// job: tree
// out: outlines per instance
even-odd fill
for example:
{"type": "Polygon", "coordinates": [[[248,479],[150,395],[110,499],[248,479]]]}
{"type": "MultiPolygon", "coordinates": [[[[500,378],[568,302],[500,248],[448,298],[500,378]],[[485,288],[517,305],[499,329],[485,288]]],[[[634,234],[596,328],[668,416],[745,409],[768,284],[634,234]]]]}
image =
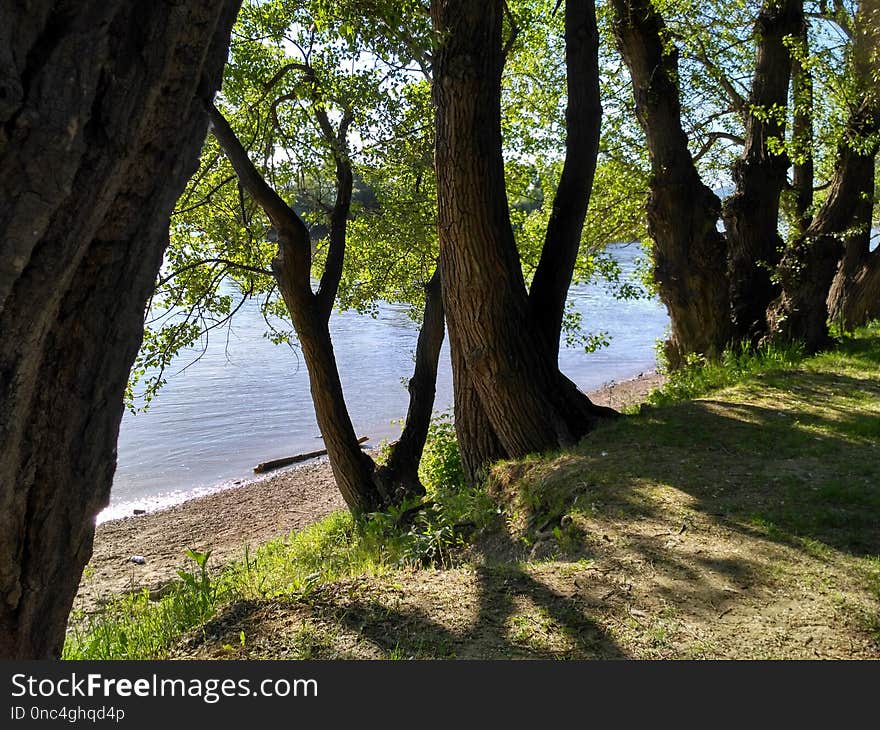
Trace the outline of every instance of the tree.
{"type": "Polygon", "coordinates": [[[654,279],[671,319],[671,336],[666,346],[667,360],[673,368],[684,362],[688,354],[697,353],[710,358],[718,357],[730,342],[731,330],[726,240],[717,227],[721,206],[720,200],[702,181],[688,147],[688,138],[683,128],[680,103],[678,50],[666,40],[666,25],[650,0],[612,0],[615,34],[619,48],[631,75],[637,114],[644,132],[652,163],[651,194],[647,209],[649,235],[653,241],[654,279]]]}
{"type": "MultiPolygon", "coordinates": [[[[672,319],[672,337],[666,352],[673,367],[693,354],[714,358],[732,344],[754,345],[772,338],[804,342],[811,351],[828,343],[826,298],[844,249],[842,241],[868,225],[858,223],[857,203],[873,196],[873,159],[877,138],[876,85],[877,69],[872,14],[864,2],[854,21],[840,2],[830,12],[824,4],[805,15],[819,23],[835,23],[845,42],[819,33],[811,44],[802,4],[793,0],[765,0],[757,13],[753,34],[745,35],[722,16],[706,27],[720,28],[721,44],[712,44],[687,16],[699,10],[686,3],[651,0],[613,0],[615,37],[632,76],[636,108],[653,165],[648,220],[655,253],[655,283],[672,319]],[[725,231],[718,231],[718,199],[702,182],[697,164],[720,139],[744,147],[725,174],[725,155],[716,156],[708,171],[722,186],[728,173],[736,188],[721,210],[725,231]],[[684,128],[686,118],[705,142],[696,147],[684,128]],[[784,238],[780,200],[788,196],[788,233],[784,238]],[[704,101],[686,108],[681,101],[697,92],[704,101]],[[743,49],[755,42],[753,61],[746,62],[743,49]],[[677,16],[671,28],[661,14],[660,8],[677,16]],[[728,99],[729,107],[710,101],[715,96],[728,99]],[[752,79],[746,92],[739,80],[748,75],[752,79]],[[821,97],[813,92],[816,81],[824,86],[821,97]],[[814,180],[822,174],[829,182],[817,186],[814,180]],[[683,63],[678,47],[686,50],[683,63]]],[[[861,267],[854,252],[868,245],[851,246],[851,273],[861,267]]],[[[722,13],[748,7],[721,3],[713,8],[722,13]]],[[[869,282],[867,272],[848,281],[869,282]]]]}
{"type": "Polygon", "coordinates": [[[95,516],[108,502],[115,461],[115,447],[128,373],[140,343],[144,311],[166,244],[170,210],[193,169],[208,121],[204,105],[218,86],[238,1],[189,0],[172,4],[89,1],[72,4],[42,1],[0,7],[0,85],[0,374],[0,658],[57,658],[63,646],[67,617],[91,551],[95,516]]]}
{"type": "MultiPolygon", "coordinates": [[[[788,197],[793,203],[793,211],[789,216],[791,227],[797,234],[803,234],[809,225],[814,197],[815,171],[814,150],[815,135],[813,129],[814,89],[813,72],[809,65],[810,49],[808,25],[805,21],[801,27],[797,51],[793,54],[792,65],[791,97],[794,106],[792,125],[792,131],[789,156],[792,162],[792,182],[788,197]]],[[[783,196],[783,204],[787,201],[783,196]]]]}
{"type": "MultiPolygon", "coordinates": [[[[828,195],[802,235],[798,236],[786,250],[778,269],[782,292],[769,307],[770,336],[778,340],[802,342],[811,353],[827,346],[830,341],[829,322],[829,296],[832,310],[838,313],[847,311],[846,299],[847,283],[852,286],[857,280],[866,293],[871,291],[873,265],[867,253],[875,174],[875,159],[880,143],[880,94],[876,85],[880,77],[880,3],[876,0],[862,0],[850,27],[845,22],[847,33],[852,36],[850,69],[854,85],[845,125],[837,143],[837,152],[828,195]],[[833,295],[831,289],[839,270],[841,279],[833,295]]],[[[856,311],[869,311],[869,307],[858,305],[856,311]]],[[[853,296],[853,304],[861,298],[853,296]]]]}
{"type": "MultiPolygon", "coordinates": [[[[439,44],[435,52],[433,93],[435,114],[438,221],[443,291],[452,355],[458,440],[470,480],[476,479],[485,463],[505,455],[513,457],[573,443],[613,411],[597,407],[558,371],[555,347],[548,346],[527,293],[511,222],[505,183],[501,128],[501,82],[505,55],[512,42],[503,38],[504,1],[434,0],[430,9],[439,44]]],[[[595,44],[595,11],[590,3],[567,2],[565,8],[567,60],[585,67],[567,70],[592,84],[594,50],[580,50],[580,44],[595,44]]],[[[573,216],[564,228],[582,225],[584,204],[557,214],[573,216]]],[[[579,123],[589,124],[594,110],[587,104],[580,106],[579,123]]],[[[552,286],[567,289],[571,275],[555,277],[552,286]]],[[[581,239],[567,235],[559,247],[578,246],[581,239]]],[[[580,135],[581,144],[594,145],[592,135],[580,135]]],[[[583,195],[583,179],[571,183],[583,195]]],[[[561,257],[554,262],[565,269],[569,262],[561,257]]]]}
{"type": "MultiPolygon", "coordinates": [[[[336,482],[351,511],[359,514],[382,510],[425,493],[417,472],[431,419],[439,355],[444,336],[444,320],[436,255],[433,210],[427,225],[424,208],[433,206],[433,186],[420,181],[431,168],[431,135],[422,118],[429,110],[418,15],[404,19],[399,4],[372,3],[368,19],[359,7],[331,7],[322,0],[295,2],[245,2],[240,14],[219,108],[211,108],[213,134],[203,150],[203,164],[179,203],[164,273],[158,280],[155,302],[160,325],[150,331],[136,375],[154,393],[169,358],[204,332],[195,320],[211,317],[204,330],[229,321],[247,297],[261,297],[264,311],[291,321],[308,370],[314,407],[336,482]],[[369,311],[381,297],[423,309],[405,429],[381,466],[361,450],[347,409],[330,334],[331,313],[337,305],[369,311]],[[389,31],[403,21],[406,30],[389,31]],[[142,366],[159,366],[148,375],[142,366]]],[[[275,340],[287,339],[288,334],[273,330],[275,340]]],[[[427,15],[420,18],[427,33],[427,15]]]]}
{"type": "Polygon", "coordinates": [[[871,235],[874,207],[876,200],[874,175],[865,175],[860,200],[855,211],[850,232],[845,241],[844,253],[840,261],[828,295],[827,304],[830,321],[845,331],[850,331],[880,316],[880,249],[871,250],[871,235]]]}
{"type": "Polygon", "coordinates": [[[330,215],[328,252],[317,291],[311,290],[312,242],[308,229],[302,220],[269,185],[250,160],[246,151],[222,114],[211,107],[212,130],[232,163],[243,187],[252,195],[271,221],[277,234],[278,252],[272,263],[274,274],[296,330],[308,369],[315,412],[337,485],[352,513],[359,514],[382,510],[425,492],[416,474],[430,423],[439,354],[443,339],[443,320],[439,274],[434,276],[426,289],[426,310],[417,348],[416,372],[410,384],[411,401],[403,436],[394,446],[387,465],[378,470],[372,458],[361,450],[347,409],[330,336],[329,322],[344,264],[348,216],[350,212],[353,174],[347,148],[346,132],[352,118],[345,111],[335,131],[322,104],[316,108],[319,124],[333,148],[336,171],[336,200],[330,215]]]}
{"type": "Polygon", "coordinates": [[[599,38],[593,2],[566,3],[565,29],[572,37],[566,37],[565,56],[567,102],[565,124],[566,136],[563,168],[555,191],[540,258],[529,289],[529,303],[538,331],[546,338],[545,347],[557,358],[568,289],[574,273],[597,166],[603,112],[600,95],[599,38]]]}
{"type": "Polygon", "coordinates": [[[781,256],[784,242],[779,233],[780,197],[786,185],[789,162],[784,150],[786,115],[793,62],[790,48],[793,39],[802,37],[804,33],[803,0],[765,0],[755,24],[756,54],[749,98],[744,150],[732,168],[737,190],[725,201],[722,212],[728,247],[728,271],[733,338],[756,344],[767,332],[766,311],[778,292],[772,276],[781,256]]]}

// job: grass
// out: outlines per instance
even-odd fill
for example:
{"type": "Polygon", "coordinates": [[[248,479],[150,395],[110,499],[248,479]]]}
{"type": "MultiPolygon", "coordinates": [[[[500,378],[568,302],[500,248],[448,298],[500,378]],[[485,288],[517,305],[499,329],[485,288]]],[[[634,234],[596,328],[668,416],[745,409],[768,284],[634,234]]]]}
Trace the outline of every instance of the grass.
{"type": "Polygon", "coordinates": [[[101,614],[73,620],[64,655],[68,658],[230,657],[241,658],[859,658],[880,656],[880,388],[880,328],[873,326],[843,340],[836,350],[809,358],[794,350],[729,355],[721,365],[691,367],[676,375],[638,412],[599,429],[573,450],[496,464],[484,491],[454,488],[460,472],[448,420],[436,425],[423,476],[433,485],[433,507],[419,512],[413,524],[401,524],[400,515],[375,515],[360,524],[341,513],[261,548],[241,561],[205,574],[193,557],[176,587],[156,602],[144,594],[117,597],[101,614]]]}
{"type": "Polygon", "coordinates": [[[691,356],[685,366],[670,375],[663,387],[651,392],[648,402],[654,405],[667,405],[699,397],[743,381],[751,377],[789,370],[799,365],[805,358],[803,348],[796,345],[781,347],[770,344],[755,351],[745,348],[725,351],[720,362],[707,361],[699,356],[691,356]]]}
{"type": "Polygon", "coordinates": [[[348,512],[337,512],[306,528],[260,546],[253,554],[246,550],[244,559],[211,572],[208,562],[210,554],[188,551],[188,564],[179,571],[180,580],[156,601],[147,590],[115,597],[97,615],[73,615],[62,657],[68,659],[117,659],[162,658],[182,635],[212,619],[220,608],[237,601],[280,599],[306,599],[316,588],[359,575],[380,576],[402,567],[453,565],[464,544],[464,535],[485,526],[494,513],[494,504],[478,490],[434,488],[431,494],[431,505],[417,513],[412,523],[401,524],[403,510],[392,514],[374,514],[356,522],[348,512]]]}

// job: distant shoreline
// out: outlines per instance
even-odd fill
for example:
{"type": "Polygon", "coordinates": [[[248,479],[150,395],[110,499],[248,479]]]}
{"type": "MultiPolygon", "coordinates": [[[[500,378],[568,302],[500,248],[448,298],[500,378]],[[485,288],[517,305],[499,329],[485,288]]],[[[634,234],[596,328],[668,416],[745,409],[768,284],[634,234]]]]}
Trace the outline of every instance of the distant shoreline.
{"type": "MultiPolygon", "coordinates": [[[[236,483],[222,484],[173,505],[143,514],[104,521],[97,525],[93,556],[74,605],[75,609],[91,610],[103,600],[122,591],[157,587],[176,577],[175,571],[184,562],[184,550],[189,548],[213,550],[212,563],[218,564],[242,557],[245,544],[251,548],[314,522],[337,510],[345,508],[326,457],[320,458],[236,483]],[[128,560],[133,554],[146,558],[145,565],[136,565],[128,560]]],[[[642,401],[650,391],[662,384],[664,377],[653,371],[646,371],[626,380],[614,381],[588,394],[595,403],[620,409],[642,401]]]]}

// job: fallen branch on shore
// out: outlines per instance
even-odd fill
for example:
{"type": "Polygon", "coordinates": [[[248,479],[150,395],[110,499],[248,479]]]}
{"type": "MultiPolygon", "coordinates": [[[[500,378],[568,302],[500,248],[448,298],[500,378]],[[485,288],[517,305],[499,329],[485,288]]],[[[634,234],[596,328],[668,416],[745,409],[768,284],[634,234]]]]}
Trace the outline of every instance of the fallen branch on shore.
{"type": "MultiPolygon", "coordinates": [[[[294,456],[277,459],[261,463],[253,468],[254,473],[263,473],[292,464],[319,457],[327,454],[327,450],[323,449],[317,451],[300,454],[294,456]]],[[[358,443],[362,444],[369,440],[369,437],[365,436],[358,439],[358,443]]]]}

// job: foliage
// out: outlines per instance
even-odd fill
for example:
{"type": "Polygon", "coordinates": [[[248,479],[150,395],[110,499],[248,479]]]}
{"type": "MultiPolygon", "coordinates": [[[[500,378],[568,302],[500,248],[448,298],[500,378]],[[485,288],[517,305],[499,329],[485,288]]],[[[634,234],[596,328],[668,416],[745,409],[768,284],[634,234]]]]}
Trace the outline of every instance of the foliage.
{"type": "Polygon", "coordinates": [[[435,415],[429,428],[428,436],[420,464],[419,477],[428,488],[435,489],[464,488],[465,478],[455,432],[453,418],[449,410],[435,415]]]}
{"type": "Polygon", "coordinates": [[[212,582],[207,563],[213,551],[200,552],[192,549],[187,549],[184,554],[195,564],[195,570],[178,569],[177,573],[186,589],[197,597],[197,605],[203,615],[208,616],[212,611],[217,602],[218,594],[218,587],[212,582]]]}
{"type": "MultiPolygon", "coordinates": [[[[244,2],[234,33],[221,96],[217,102],[267,180],[308,224],[314,241],[315,278],[323,267],[328,212],[335,200],[333,146],[317,117],[323,111],[332,127],[347,113],[353,117],[344,142],[355,173],[354,205],[348,222],[345,263],[336,306],[375,316],[380,300],[408,305],[413,319],[420,317],[424,287],[436,265],[436,197],[433,164],[433,116],[430,83],[433,38],[426,2],[387,3],[380,0],[310,1],[251,0],[244,2]]],[[[276,247],[268,219],[242,190],[231,167],[214,139],[208,136],[199,169],[179,201],[172,220],[170,244],[147,316],[145,341],[132,372],[127,399],[130,409],[145,408],[166,379],[167,369],[175,357],[196,358],[214,330],[227,326],[246,297],[259,300],[266,322],[266,337],[277,343],[296,343],[270,268],[276,247]]],[[[507,61],[503,81],[503,119],[507,185],[517,243],[527,281],[537,265],[564,150],[565,79],[562,17],[554,0],[518,0],[509,4],[519,32],[507,61]]],[[[631,98],[610,44],[603,44],[603,89],[607,97],[599,163],[574,281],[608,280],[621,296],[637,295],[602,249],[608,242],[643,240],[648,168],[638,125],[632,125],[631,98]]],[[[582,334],[578,320],[566,320],[567,336],[595,348],[602,338],[582,334]]]]}
{"type": "Polygon", "coordinates": [[[182,568],[178,571],[181,581],[175,585],[158,601],[152,602],[149,589],[121,595],[108,602],[98,615],[72,615],[62,658],[99,660],[161,657],[178,637],[191,628],[202,624],[213,616],[217,608],[233,596],[232,585],[227,581],[212,579],[207,564],[211,553],[186,550],[186,556],[192,563],[192,569],[182,568]]]}

